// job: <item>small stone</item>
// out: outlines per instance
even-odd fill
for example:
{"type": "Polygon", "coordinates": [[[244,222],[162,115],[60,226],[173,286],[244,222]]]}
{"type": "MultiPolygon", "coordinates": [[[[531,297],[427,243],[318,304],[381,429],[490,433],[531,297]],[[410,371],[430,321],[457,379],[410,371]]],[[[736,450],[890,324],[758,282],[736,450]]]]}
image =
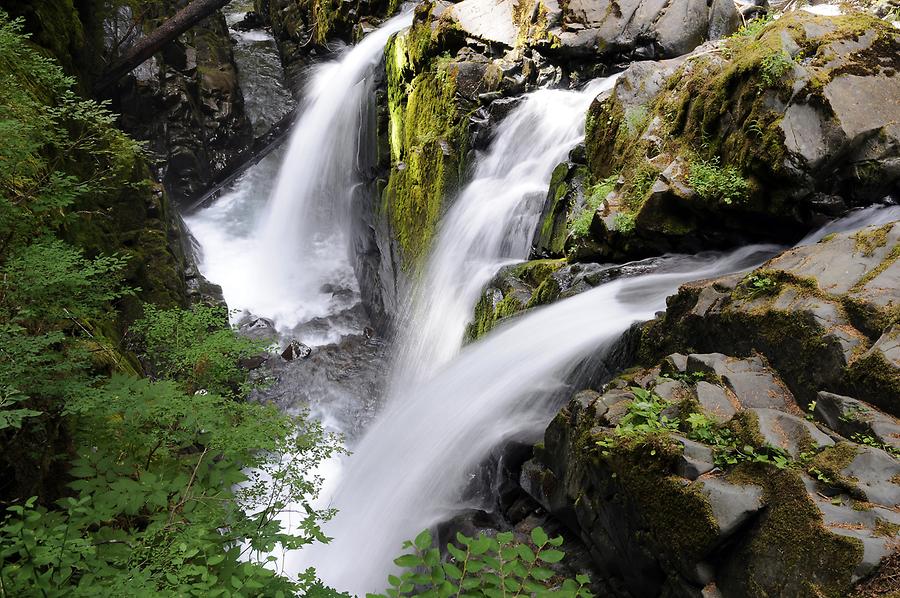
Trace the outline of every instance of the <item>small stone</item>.
{"type": "Polygon", "coordinates": [[[287,348],[280,354],[282,358],[287,361],[292,361],[296,359],[305,359],[309,357],[312,351],[310,347],[296,340],[291,340],[287,348]]]}

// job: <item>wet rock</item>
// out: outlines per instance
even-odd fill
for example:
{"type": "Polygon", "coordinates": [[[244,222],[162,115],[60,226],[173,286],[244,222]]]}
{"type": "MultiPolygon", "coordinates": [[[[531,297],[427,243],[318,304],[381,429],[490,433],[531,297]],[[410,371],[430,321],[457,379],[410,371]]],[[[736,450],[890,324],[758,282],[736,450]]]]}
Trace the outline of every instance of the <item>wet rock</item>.
{"type": "Polygon", "coordinates": [[[308,346],[296,340],[291,340],[289,344],[280,355],[286,361],[292,361],[296,359],[305,359],[309,357],[313,350],[308,346]]]}
{"type": "Polygon", "coordinates": [[[240,320],[237,325],[240,332],[243,336],[261,340],[268,340],[277,338],[278,334],[273,321],[267,318],[258,317],[248,314],[240,320]]]}

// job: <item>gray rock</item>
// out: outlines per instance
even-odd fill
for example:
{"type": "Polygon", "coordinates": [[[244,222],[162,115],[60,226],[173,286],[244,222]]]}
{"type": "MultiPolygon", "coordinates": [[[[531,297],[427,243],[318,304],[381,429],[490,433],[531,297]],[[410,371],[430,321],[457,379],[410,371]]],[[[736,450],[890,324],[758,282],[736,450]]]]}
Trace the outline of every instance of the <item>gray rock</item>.
{"type": "Polygon", "coordinates": [[[718,423],[723,423],[729,420],[737,412],[737,408],[732,402],[725,389],[719,386],[703,381],[697,382],[695,391],[698,400],[705,414],[718,423]]]}
{"type": "Polygon", "coordinates": [[[763,489],[755,485],[741,486],[729,482],[721,478],[709,478],[695,483],[700,484],[701,491],[708,499],[720,531],[720,541],[726,539],[751,517],[763,508],[763,489]]]}
{"type": "Polygon", "coordinates": [[[686,372],[687,366],[687,356],[679,353],[674,353],[664,358],[661,370],[663,374],[668,374],[672,375],[686,372]]]}
{"type": "Polygon", "coordinates": [[[683,445],[683,452],[676,464],[675,473],[689,480],[695,480],[700,476],[714,469],[714,456],[711,448],[702,444],[688,439],[678,435],[672,435],[673,438],[683,445]]]}
{"type": "Polygon", "coordinates": [[[856,435],[870,436],[879,442],[900,449],[900,421],[888,415],[861,401],[848,397],[827,392],[821,391],[817,396],[814,414],[817,419],[833,430],[848,438],[852,438],[856,435]]]}
{"type": "Polygon", "coordinates": [[[465,0],[453,5],[447,10],[466,33],[484,41],[499,43],[512,48],[516,42],[518,31],[513,21],[514,0],[465,0]]]}
{"type": "Polygon", "coordinates": [[[841,474],[853,479],[856,485],[865,495],[868,501],[888,507],[900,507],[900,485],[891,480],[900,479],[900,462],[882,450],[867,446],[859,446],[858,453],[851,463],[841,471],[841,474]]]}
{"type": "Polygon", "coordinates": [[[770,370],[759,356],[754,356],[744,359],[737,359],[718,353],[692,354],[688,356],[687,369],[689,373],[699,372],[718,377],[732,391],[740,408],[762,408],[779,409],[785,411],[798,411],[792,395],[775,374],[770,370]]]}
{"type": "Polygon", "coordinates": [[[801,453],[807,451],[811,448],[821,448],[833,445],[834,441],[827,435],[807,420],[773,409],[756,408],[751,410],[758,416],[759,430],[767,445],[783,450],[794,458],[799,458],[801,453]]]}
{"type": "Polygon", "coordinates": [[[804,280],[813,279],[820,290],[831,295],[838,295],[846,293],[857,284],[886,258],[894,246],[900,243],[900,224],[895,224],[887,234],[883,245],[869,249],[859,243],[857,237],[871,234],[877,227],[863,229],[854,235],[839,235],[827,241],[812,245],[808,245],[788,250],[766,264],[766,268],[784,271],[804,280]]]}

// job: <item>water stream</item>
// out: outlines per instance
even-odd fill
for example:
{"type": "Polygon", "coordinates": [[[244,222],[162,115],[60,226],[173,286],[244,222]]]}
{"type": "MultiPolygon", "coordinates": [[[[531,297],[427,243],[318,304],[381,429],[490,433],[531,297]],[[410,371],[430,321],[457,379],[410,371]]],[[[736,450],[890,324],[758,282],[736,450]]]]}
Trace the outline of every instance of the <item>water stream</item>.
{"type": "MultiPolygon", "coordinates": [[[[529,312],[496,330],[479,342],[462,349],[463,332],[482,288],[502,265],[527,258],[553,168],[583,139],[585,110],[597,94],[612,86],[614,78],[595,81],[580,91],[543,90],[527,95],[498,126],[489,149],[479,158],[472,178],[443,219],[424,274],[408,304],[408,316],[400,322],[389,395],[379,415],[359,434],[360,402],[374,400],[334,384],[333,361],[311,361],[301,368],[283,364],[281,394],[289,399],[304,394],[316,414],[337,432],[351,432],[352,458],[327,464],[328,489],[322,500],[340,512],[324,531],[335,541],[281,556],[284,570],[297,573],[313,565],[326,584],[361,595],[381,589],[403,540],[448,518],[466,506],[464,492],[478,466],[493,449],[511,440],[535,441],[559,406],[555,400],[574,368],[587,356],[601,356],[635,322],[647,320],[665,306],[665,298],[684,282],[751,268],[773,254],[777,246],[751,246],[726,254],[671,256],[655,261],[654,272],[614,280],[578,296],[529,312]],[[301,383],[289,372],[306,372],[301,383]]],[[[371,74],[390,35],[410,24],[409,14],[391,19],[338,60],[316,69],[288,147],[273,154],[246,173],[217,203],[187,220],[203,249],[201,268],[208,278],[222,286],[229,307],[272,320],[283,337],[303,333],[302,341],[320,347],[337,342],[316,355],[336,354],[350,346],[346,339],[359,334],[364,320],[357,317],[360,298],[347,247],[352,192],[360,185],[359,160],[364,116],[373,95],[371,74]]],[[[874,210],[862,212],[803,240],[810,243],[828,232],[898,217],[874,210]]]]}
{"type": "Polygon", "coordinates": [[[472,181],[465,188],[443,219],[423,277],[415,289],[409,314],[400,326],[400,336],[392,380],[393,394],[402,394],[404,387],[428,376],[457,353],[461,346],[466,325],[471,319],[473,309],[485,285],[504,264],[526,259],[530,250],[553,170],[583,138],[586,110],[597,95],[612,88],[616,76],[593,81],[580,91],[542,90],[529,94],[500,123],[488,150],[478,161],[472,181]]]}

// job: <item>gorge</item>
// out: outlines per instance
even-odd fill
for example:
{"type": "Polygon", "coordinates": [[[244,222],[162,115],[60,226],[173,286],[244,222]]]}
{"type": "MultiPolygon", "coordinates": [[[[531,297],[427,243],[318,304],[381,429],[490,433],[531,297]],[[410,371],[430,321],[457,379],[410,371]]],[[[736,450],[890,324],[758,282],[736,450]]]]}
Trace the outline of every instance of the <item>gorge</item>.
{"type": "MultiPolygon", "coordinates": [[[[552,563],[537,589],[523,589],[527,574],[513,573],[509,595],[692,596],[891,596],[900,590],[900,206],[900,12],[890,2],[827,5],[525,0],[400,3],[378,1],[260,0],[231,3],[119,82],[109,98],[118,117],[89,125],[147,141],[118,179],[58,209],[72,215],[39,229],[93,259],[124,255],[121,278],[131,290],[108,292],[90,313],[63,301],[58,323],[50,326],[20,306],[21,252],[42,241],[16,240],[2,257],[2,291],[1,409],[42,423],[29,442],[40,445],[52,420],[61,468],[39,475],[40,488],[12,464],[4,493],[3,582],[17,595],[139,588],[147,594],[365,596],[393,585],[396,595],[464,595],[493,595],[485,575],[468,577],[450,542],[509,534],[526,563],[544,529],[560,538],[566,560],[552,563]],[[41,518],[74,517],[75,501],[105,494],[84,465],[103,443],[135,433],[106,427],[129,421],[131,411],[96,412],[98,391],[114,409],[130,391],[122,376],[181,391],[178,406],[141,421],[136,430],[173,429],[147,441],[95,467],[98,480],[120,470],[135,506],[112,506],[54,540],[23,540],[16,507],[34,494],[41,518]],[[18,366],[37,354],[19,341],[53,333],[46,347],[89,347],[85,389],[62,393],[68,406],[54,411],[18,366]],[[75,537],[118,576],[86,575],[94,565],[34,561],[36,547],[73,555],[75,537]],[[128,530],[131,545],[165,556],[107,555],[96,547],[128,530]],[[198,472],[206,501],[234,511],[190,511],[198,472]],[[247,159],[247,150],[277,139],[286,117],[294,122],[272,152],[247,159]],[[435,537],[439,561],[395,559],[406,548],[424,554],[435,537]],[[221,395],[222,418],[192,419],[221,395]]],[[[28,76],[14,69],[19,26],[32,34],[31,46],[61,62],[82,94],[103,69],[62,43],[51,15],[80,23],[67,34],[116,54],[184,3],[109,4],[110,12],[48,0],[36,4],[0,3],[22,25],[6,25],[2,62],[15,88],[29,89],[28,76]]],[[[99,177],[80,174],[79,160],[101,164],[102,151],[61,167],[53,141],[29,142],[83,187],[99,177]]],[[[12,210],[31,190],[19,175],[1,173],[9,190],[0,223],[23,218],[12,210]]],[[[0,425],[6,451],[23,446],[21,423],[0,425]]],[[[4,117],[11,127],[25,117],[8,94],[4,117]]],[[[134,390],[138,414],[158,400],[134,390]]]]}

